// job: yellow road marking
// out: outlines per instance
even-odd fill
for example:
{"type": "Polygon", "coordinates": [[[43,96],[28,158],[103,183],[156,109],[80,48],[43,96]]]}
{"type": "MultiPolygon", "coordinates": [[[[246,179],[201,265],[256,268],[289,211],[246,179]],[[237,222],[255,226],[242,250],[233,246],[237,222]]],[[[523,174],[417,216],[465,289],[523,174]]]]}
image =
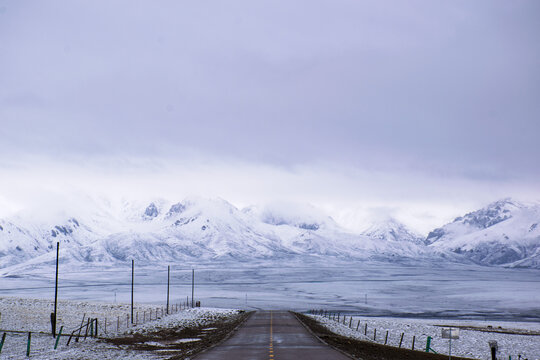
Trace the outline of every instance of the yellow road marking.
{"type": "Polygon", "coordinates": [[[271,310],[270,313],[270,335],[269,354],[269,359],[272,360],[274,359],[273,350],[273,315],[271,310]]]}

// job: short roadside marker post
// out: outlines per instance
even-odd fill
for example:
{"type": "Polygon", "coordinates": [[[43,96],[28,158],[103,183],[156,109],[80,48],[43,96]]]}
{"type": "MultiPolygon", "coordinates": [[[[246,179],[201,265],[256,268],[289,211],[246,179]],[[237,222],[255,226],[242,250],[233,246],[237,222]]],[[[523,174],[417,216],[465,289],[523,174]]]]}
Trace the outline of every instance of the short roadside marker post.
{"type": "Polygon", "coordinates": [[[429,336],[428,335],[427,339],[425,351],[427,354],[430,350],[430,346],[432,338],[429,336]]]}
{"type": "Polygon", "coordinates": [[[442,328],[442,336],[443,340],[445,338],[449,339],[449,359],[451,359],[451,349],[452,339],[459,339],[459,329],[457,328],[442,328]]]}
{"type": "Polygon", "coordinates": [[[489,346],[490,346],[491,354],[493,360],[496,360],[496,353],[498,349],[498,346],[497,341],[492,340],[488,342],[489,346]]]}
{"type": "Polygon", "coordinates": [[[430,336],[428,336],[427,339],[425,352],[430,352],[430,351],[436,354],[439,354],[436,351],[431,348],[431,343],[432,337],[430,336]]]}

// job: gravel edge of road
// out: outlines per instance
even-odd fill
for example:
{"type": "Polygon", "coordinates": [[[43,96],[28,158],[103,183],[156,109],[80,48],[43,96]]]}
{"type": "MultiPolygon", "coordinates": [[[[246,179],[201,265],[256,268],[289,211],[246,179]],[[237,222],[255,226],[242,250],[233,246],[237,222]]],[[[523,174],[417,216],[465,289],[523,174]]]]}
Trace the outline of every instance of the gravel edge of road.
{"type": "Polygon", "coordinates": [[[328,343],[322,339],[306,324],[300,319],[299,315],[301,316],[302,314],[293,311],[289,311],[307,331],[319,341],[324,344],[350,358],[356,360],[362,360],[362,359],[354,357],[350,354],[343,350],[328,343]]]}
{"type": "Polygon", "coordinates": [[[244,316],[244,317],[227,335],[217,342],[216,342],[210,346],[203,349],[196,353],[191,355],[190,359],[196,360],[199,356],[222,344],[234,335],[237,331],[255,312],[256,311],[248,311],[244,316]]]}

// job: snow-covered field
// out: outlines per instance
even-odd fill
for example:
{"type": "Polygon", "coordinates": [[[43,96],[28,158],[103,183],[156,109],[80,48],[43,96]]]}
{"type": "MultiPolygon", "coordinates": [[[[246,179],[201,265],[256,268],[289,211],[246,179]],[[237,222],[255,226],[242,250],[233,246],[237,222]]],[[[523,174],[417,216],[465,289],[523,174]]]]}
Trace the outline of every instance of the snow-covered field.
{"type": "Polygon", "coordinates": [[[432,337],[431,348],[437,352],[443,354],[449,354],[449,340],[442,338],[442,327],[460,327],[460,338],[452,341],[452,355],[480,359],[490,360],[491,356],[488,341],[495,340],[498,344],[498,359],[505,359],[518,359],[520,354],[522,359],[536,360],[540,359],[540,323],[522,322],[456,320],[422,319],[378,317],[364,317],[352,316],[352,325],[348,314],[343,325],[343,315],[341,315],[339,324],[333,315],[330,319],[319,315],[309,315],[337,334],[362,340],[373,341],[384,344],[388,333],[387,344],[398,347],[403,333],[402,347],[411,349],[414,335],[416,350],[425,350],[428,336],[432,337]],[[472,327],[476,328],[489,329],[488,326],[497,331],[529,333],[529,335],[508,334],[504,333],[479,331],[470,329],[472,327]]]}
{"type": "MultiPolygon", "coordinates": [[[[64,325],[64,333],[79,327],[84,315],[85,319],[92,318],[98,318],[100,332],[112,333],[117,331],[122,332],[131,326],[129,319],[131,309],[129,304],[100,303],[96,302],[77,301],[59,300],[57,310],[58,316],[57,320],[58,324],[57,329],[64,325]]],[[[53,312],[54,304],[52,300],[13,298],[12,297],[0,298],[0,329],[4,330],[41,332],[49,334],[51,330],[50,319],[50,313],[53,312]]],[[[134,309],[134,316],[141,323],[145,320],[156,319],[156,314],[160,318],[164,308],[155,305],[143,304],[135,304],[134,309]]]]}
{"type": "MultiPolygon", "coordinates": [[[[124,346],[117,346],[97,341],[89,337],[78,342],[73,341],[67,346],[68,336],[62,336],[59,342],[58,348],[54,350],[55,340],[50,333],[49,315],[52,308],[52,302],[38,299],[0,298],[0,310],[2,314],[0,321],[0,333],[7,333],[5,342],[0,355],[0,359],[18,359],[25,358],[27,347],[28,332],[32,332],[30,358],[41,359],[110,359],[125,358],[136,359],[163,358],[161,356],[147,352],[143,353],[129,349],[124,346]]],[[[124,334],[143,334],[165,328],[182,328],[206,326],[218,320],[226,318],[238,313],[236,310],[209,308],[178,309],[171,306],[172,315],[161,315],[161,309],[153,305],[137,305],[134,312],[139,314],[139,323],[131,325],[127,320],[127,316],[130,312],[130,304],[120,304],[96,303],[80,301],[63,301],[58,303],[59,327],[64,326],[63,334],[68,334],[80,325],[83,314],[91,318],[98,318],[100,336],[111,337],[124,334]],[[105,318],[108,322],[107,331],[105,334],[105,318]],[[118,322],[121,328],[116,330],[118,322]],[[156,319],[156,309],[158,315],[156,319]]]]}
{"type": "MultiPolygon", "coordinates": [[[[523,326],[537,326],[540,322],[540,304],[539,269],[510,269],[458,264],[409,263],[346,260],[339,262],[322,258],[318,261],[299,263],[282,261],[278,264],[274,261],[251,263],[233,262],[188,264],[190,263],[171,263],[171,304],[182,303],[191,292],[191,267],[195,267],[195,298],[207,307],[247,309],[290,309],[300,311],[323,308],[344,313],[369,315],[369,321],[382,321],[382,317],[447,320],[405,321],[402,326],[417,324],[440,324],[444,321],[488,321],[494,326],[499,326],[499,321],[531,322],[523,326]]],[[[59,304],[58,310],[60,323],[71,329],[79,325],[84,313],[89,317],[97,317],[101,327],[107,317],[108,332],[114,331],[120,316],[120,330],[125,332],[126,316],[129,312],[131,269],[130,265],[111,267],[66,268],[60,273],[59,304]]],[[[30,298],[44,298],[49,300],[26,300],[19,304],[15,299],[5,298],[0,300],[0,328],[28,331],[30,323],[34,331],[50,331],[49,319],[54,293],[54,273],[40,266],[9,277],[1,277],[2,296],[30,298]]],[[[167,266],[141,265],[135,264],[135,302],[140,322],[152,308],[154,320],[156,309],[162,309],[166,303],[167,266]]],[[[430,332],[415,330],[417,348],[425,345],[425,339],[428,335],[434,338],[433,348],[437,351],[447,351],[447,342],[439,339],[441,329],[437,328],[430,332]]],[[[501,334],[478,333],[479,351],[487,351],[487,340],[498,339],[501,334]]],[[[390,329],[389,342],[395,342],[398,334],[392,332],[395,327],[378,325],[378,334],[390,329]]],[[[518,337],[526,342],[539,343],[539,337],[518,337]]],[[[413,332],[406,332],[404,343],[410,347],[413,332]]],[[[25,335],[21,334],[19,347],[24,352],[25,335]]],[[[44,334],[45,347],[50,346],[52,337],[44,334]]],[[[526,352],[530,359],[540,357],[537,352],[526,352]]],[[[519,353],[519,348],[511,353],[514,360],[519,353]]],[[[505,351],[505,342],[501,340],[501,351],[505,351]]],[[[14,340],[8,335],[6,346],[14,340]]],[[[466,341],[463,334],[457,344],[466,341]]]]}
{"type": "MultiPolygon", "coordinates": [[[[500,319],[516,321],[540,321],[540,289],[539,285],[540,271],[535,269],[511,269],[455,264],[390,264],[382,262],[331,261],[323,259],[309,263],[277,262],[273,261],[254,263],[203,263],[195,265],[195,298],[202,301],[202,306],[253,309],[290,309],[302,311],[314,308],[324,308],[380,316],[399,316],[441,318],[500,319]]],[[[59,299],[113,303],[117,302],[130,303],[131,266],[127,263],[125,267],[76,269],[66,269],[60,273],[59,290],[59,299]]],[[[37,268],[20,273],[15,277],[0,278],[3,296],[52,299],[54,295],[54,271],[37,268]]],[[[162,308],[166,302],[167,280],[167,267],[147,266],[143,267],[135,264],[135,303],[149,303],[162,308]]],[[[184,302],[191,293],[191,264],[173,264],[171,266],[171,281],[170,296],[173,303],[184,302]]]]}

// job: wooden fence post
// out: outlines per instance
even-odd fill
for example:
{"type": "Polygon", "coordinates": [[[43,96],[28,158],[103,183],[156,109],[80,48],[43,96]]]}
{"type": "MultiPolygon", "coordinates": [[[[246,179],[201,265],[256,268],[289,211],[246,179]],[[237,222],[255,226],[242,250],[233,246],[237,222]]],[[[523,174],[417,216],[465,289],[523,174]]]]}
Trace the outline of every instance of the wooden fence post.
{"type": "Polygon", "coordinates": [[[70,342],[74,335],[74,332],[72,332],[68,339],[67,344],[66,342],[66,346],[69,346],[70,342]]]}
{"type": "Polygon", "coordinates": [[[402,344],[404,334],[403,332],[401,335],[399,346],[400,349],[402,344]]]}
{"type": "Polygon", "coordinates": [[[374,336],[373,340],[376,341],[376,327],[374,330],[374,336]]]}
{"type": "Polygon", "coordinates": [[[82,328],[84,324],[85,316],[86,315],[84,312],[81,322],[78,333],[77,337],[75,339],[76,342],[78,342],[82,329],[82,328]]]}
{"type": "Polygon", "coordinates": [[[357,332],[360,324],[360,320],[358,320],[357,327],[356,326],[356,330],[357,332]]]}
{"type": "Polygon", "coordinates": [[[90,318],[88,318],[85,330],[85,332],[84,338],[85,340],[88,334],[88,331],[90,323],[90,318]]]}
{"type": "Polygon", "coordinates": [[[386,333],[384,345],[388,344],[387,343],[388,337],[388,331],[386,331],[386,333]]]}
{"type": "Polygon", "coordinates": [[[415,335],[413,335],[412,346],[412,348],[410,349],[414,350],[415,344],[415,335]]]}
{"type": "Polygon", "coordinates": [[[365,325],[365,328],[364,335],[368,336],[367,335],[367,322],[365,325]]]}

